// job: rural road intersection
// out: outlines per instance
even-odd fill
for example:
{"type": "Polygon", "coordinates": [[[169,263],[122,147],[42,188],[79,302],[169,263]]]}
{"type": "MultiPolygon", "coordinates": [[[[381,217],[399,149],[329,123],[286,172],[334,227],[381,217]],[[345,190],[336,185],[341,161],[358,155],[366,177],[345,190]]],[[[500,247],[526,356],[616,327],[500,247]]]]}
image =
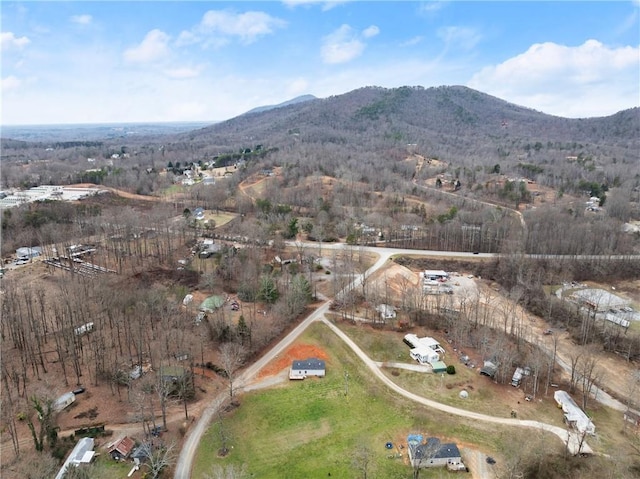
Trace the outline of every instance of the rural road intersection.
{"type": "MultiPolygon", "coordinates": [[[[556,435],[566,444],[569,451],[575,454],[579,452],[592,453],[591,449],[584,441],[581,445],[578,435],[563,428],[536,421],[496,417],[460,409],[425,398],[401,388],[382,373],[379,366],[366,355],[346,334],[324,317],[329,310],[331,300],[327,300],[280,341],[280,342],[254,363],[245,369],[236,380],[237,390],[242,390],[257,376],[258,372],[294,342],[310,324],[317,320],[323,322],[351,348],[379,380],[392,390],[406,398],[434,409],[475,420],[510,426],[528,427],[546,431],[556,435]]],[[[215,415],[230,397],[224,392],[218,396],[209,404],[188,434],[178,458],[173,479],[187,479],[191,477],[193,459],[201,439],[215,415]]],[[[379,259],[363,274],[358,276],[343,291],[353,289],[361,285],[363,280],[385,264],[394,255],[404,255],[445,257],[493,257],[493,254],[483,254],[463,253],[372,247],[359,247],[364,251],[379,254],[379,259]]],[[[325,244],[321,246],[326,249],[347,249],[344,244],[325,244]]],[[[319,246],[314,243],[307,246],[319,246]]]]}

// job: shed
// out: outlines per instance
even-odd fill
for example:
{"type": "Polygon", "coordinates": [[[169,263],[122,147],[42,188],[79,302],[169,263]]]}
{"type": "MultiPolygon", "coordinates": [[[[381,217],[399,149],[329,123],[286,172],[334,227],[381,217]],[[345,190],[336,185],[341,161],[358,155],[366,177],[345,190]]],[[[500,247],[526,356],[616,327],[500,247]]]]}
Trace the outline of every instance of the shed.
{"type": "Polygon", "coordinates": [[[129,437],[125,436],[114,443],[108,449],[109,453],[114,460],[124,460],[130,455],[132,451],[135,446],[135,441],[129,437]]]}
{"type": "Polygon", "coordinates": [[[378,313],[379,313],[382,320],[395,319],[397,315],[395,309],[392,305],[384,304],[380,304],[375,308],[378,313]]]}
{"type": "Polygon", "coordinates": [[[304,379],[309,376],[324,377],[326,373],[326,366],[325,361],[315,358],[309,358],[304,360],[294,360],[289,375],[290,379],[304,379]]]}
{"type": "Polygon", "coordinates": [[[197,207],[193,212],[193,216],[194,216],[196,220],[200,220],[204,219],[205,215],[205,211],[204,208],[200,207],[197,207]]]}
{"type": "Polygon", "coordinates": [[[28,259],[38,257],[42,254],[42,247],[21,247],[16,249],[16,256],[19,258],[28,259]]]}
{"type": "Polygon", "coordinates": [[[446,372],[447,368],[447,365],[442,361],[436,361],[431,363],[433,370],[434,373],[439,373],[446,372]]]}
{"type": "Polygon", "coordinates": [[[194,387],[192,374],[190,369],[179,365],[166,365],[160,367],[158,373],[162,381],[168,388],[169,395],[174,395],[180,397],[184,394],[187,398],[191,398],[195,392],[194,387]]]}
{"type": "Polygon", "coordinates": [[[483,375],[493,378],[497,372],[498,368],[498,365],[493,362],[493,360],[484,361],[483,367],[480,370],[480,374],[483,375]]]}

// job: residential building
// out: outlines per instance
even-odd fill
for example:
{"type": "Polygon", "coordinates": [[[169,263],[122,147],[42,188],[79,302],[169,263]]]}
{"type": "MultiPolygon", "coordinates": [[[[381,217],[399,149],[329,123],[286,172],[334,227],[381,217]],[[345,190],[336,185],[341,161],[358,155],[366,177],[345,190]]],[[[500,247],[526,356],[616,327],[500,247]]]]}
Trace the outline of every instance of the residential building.
{"type": "Polygon", "coordinates": [[[304,379],[309,376],[324,377],[326,373],[326,366],[325,361],[315,358],[310,358],[303,360],[295,360],[293,361],[289,376],[290,379],[304,379]]]}

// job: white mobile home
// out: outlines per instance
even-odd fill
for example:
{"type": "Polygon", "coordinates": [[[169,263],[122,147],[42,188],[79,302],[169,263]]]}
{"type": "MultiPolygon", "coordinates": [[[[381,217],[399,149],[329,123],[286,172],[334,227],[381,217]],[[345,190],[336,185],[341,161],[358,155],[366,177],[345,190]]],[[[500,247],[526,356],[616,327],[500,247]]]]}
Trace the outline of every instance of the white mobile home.
{"type": "Polygon", "coordinates": [[[414,334],[408,334],[404,336],[403,342],[412,348],[425,347],[429,348],[437,352],[441,353],[445,352],[438,341],[433,338],[429,337],[425,337],[421,338],[414,334]]]}
{"type": "Polygon", "coordinates": [[[554,398],[557,404],[564,411],[564,419],[567,424],[575,429],[578,433],[594,435],[595,433],[595,426],[589,417],[584,412],[581,408],[579,408],[571,396],[565,391],[559,390],[554,393],[554,398]]]}
{"type": "Polygon", "coordinates": [[[424,281],[445,281],[449,279],[449,274],[442,270],[426,270],[420,275],[424,281]]]}
{"type": "Polygon", "coordinates": [[[420,346],[410,350],[410,357],[422,364],[430,364],[436,362],[440,360],[439,354],[435,351],[428,347],[420,346]]]}

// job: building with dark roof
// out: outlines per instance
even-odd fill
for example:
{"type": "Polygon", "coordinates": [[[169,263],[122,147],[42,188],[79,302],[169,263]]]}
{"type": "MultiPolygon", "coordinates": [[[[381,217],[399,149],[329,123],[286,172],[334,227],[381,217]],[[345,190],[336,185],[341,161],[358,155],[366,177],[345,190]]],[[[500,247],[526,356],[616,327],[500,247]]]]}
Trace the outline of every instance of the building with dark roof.
{"type": "Polygon", "coordinates": [[[290,379],[304,379],[309,376],[324,377],[326,373],[326,366],[325,361],[315,358],[309,358],[304,360],[294,360],[289,375],[290,379]]]}
{"type": "Polygon", "coordinates": [[[440,439],[433,437],[428,437],[426,443],[416,444],[409,444],[408,450],[411,464],[414,467],[447,467],[453,470],[462,470],[464,467],[459,449],[455,443],[440,443],[440,439]]]}

